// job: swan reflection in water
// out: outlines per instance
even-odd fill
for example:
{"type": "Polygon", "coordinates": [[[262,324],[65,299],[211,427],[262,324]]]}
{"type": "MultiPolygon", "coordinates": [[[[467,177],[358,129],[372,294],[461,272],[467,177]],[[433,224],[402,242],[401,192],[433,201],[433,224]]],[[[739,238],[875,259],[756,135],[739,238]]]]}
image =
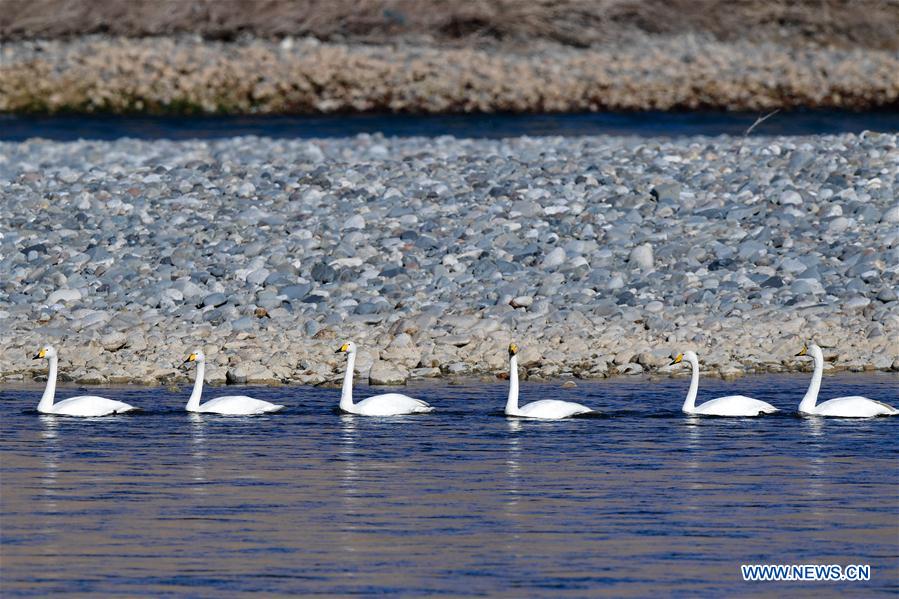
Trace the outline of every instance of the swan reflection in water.
{"type": "Polygon", "coordinates": [[[359,489],[360,479],[357,460],[357,439],[358,431],[357,418],[349,414],[340,414],[340,445],[338,451],[338,456],[341,467],[341,473],[339,488],[343,518],[338,519],[338,542],[341,550],[346,556],[357,552],[355,527],[351,523],[351,518],[363,507],[359,495],[359,489]]]}
{"type": "MultiPolygon", "coordinates": [[[[59,423],[57,418],[53,416],[42,415],[38,417],[41,422],[41,437],[44,442],[42,462],[45,470],[41,479],[42,487],[42,495],[49,497],[56,495],[56,485],[61,451],[59,447],[59,423]]],[[[49,506],[52,512],[57,506],[53,501],[49,506]]]]}
{"type": "Polygon", "coordinates": [[[825,484],[828,472],[826,461],[823,454],[825,450],[822,442],[826,439],[825,419],[814,418],[801,418],[803,428],[807,431],[809,440],[808,444],[809,454],[802,462],[805,467],[805,479],[804,494],[812,501],[808,509],[808,513],[821,518],[827,517],[823,509],[824,504],[818,500],[825,496],[825,484]]]}
{"type": "Polygon", "coordinates": [[[38,417],[41,422],[41,437],[43,442],[41,463],[43,467],[43,473],[40,479],[40,494],[36,499],[41,506],[40,510],[36,513],[35,532],[39,535],[48,539],[44,553],[48,555],[62,555],[65,550],[49,538],[54,540],[60,531],[54,521],[54,517],[60,514],[60,507],[57,499],[60,495],[58,476],[62,454],[59,442],[59,419],[54,416],[42,415],[38,417]]]}
{"type": "MultiPolygon", "coordinates": [[[[521,516],[521,487],[520,483],[521,469],[521,443],[519,434],[522,429],[522,421],[517,418],[506,418],[509,433],[506,438],[506,457],[505,461],[506,479],[505,497],[503,503],[503,508],[513,527],[521,516]]],[[[506,549],[512,551],[515,547],[515,543],[509,543],[506,549]]],[[[510,536],[510,540],[516,539],[520,536],[516,533],[510,536]]]]}
{"type": "Polygon", "coordinates": [[[196,493],[202,495],[206,494],[205,485],[207,481],[207,445],[206,430],[207,424],[201,414],[197,413],[188,413],[188,419],[191,435],[191,455],[192,459],[191,464],[192,480],[200,484],[192,486],[196,493]]]}

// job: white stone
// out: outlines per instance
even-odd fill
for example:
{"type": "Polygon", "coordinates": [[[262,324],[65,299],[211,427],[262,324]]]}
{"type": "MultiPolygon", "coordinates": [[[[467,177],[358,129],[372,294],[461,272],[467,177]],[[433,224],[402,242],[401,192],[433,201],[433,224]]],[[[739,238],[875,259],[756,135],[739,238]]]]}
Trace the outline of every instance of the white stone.
{"type": "Polygon", "coordinates": [[[890,208],[884,212],[881,218],[881,222],[886,223],[899,223],[899,204],[890,208]]]}
{"type": "Polygon", "coordinates": [[[168,288],[163,291],[163,296],[167,297],[172,300],[176,302],[180,302],[184,299],[184,295],[178,289],[172,288],[168,288]]]}
{"type": "Polygon", "coordinates": [[[619,275],[615,275],[610,281],[608,285],[608,289],[612,290],[616,290],[624,287],[624,283],[623,278],[619,275]]]}
{"type": "Polygon", "coordinates": [[[806,269],[806,265],[797,259],[793,258],[786,258],[781,264],[780,268],[786,272],[792,273],[796,273],[804,271],[806,269]]]}
{"type": "Polygon", "coordinates": [[[541,268],[545,269],[554,268],[564,263],[566,255],[564,249],[560,247],[557,247],[547,254],[544,258],[541,264],[541,268]]]}
{"type": "Polygon", "coordinates": [[[861,296],[857,296],[850,299],[845,303],[845,307],[849,309],[858,309],[866,307],[870,304],[870,299],[861,296]]]}
{"type": "Polygon", "coordinates": [[[344,222],[342,229],[347,230],[359,230],[364,229],[365,225],[365,221],[363,217],[357,214],[351,217],[344,222]]]}
{"type": "Polygon", "coordinates": [[[117,351],[126,345],[127,339],[126,335],[121,332],[112,332],[102,337],[100,342],[104,349],[111,352],[117,351]]]}
{"type": "Polygon", "coordinates": [[[408,371],[404,368],[389,363],[381,360],[376,360],[372,365],[369,374],[369,385],[401,385],[405,383],[409,376],[408,371]]]}
{"type": "Polygon", "coordinates": [[[362,259],[358,257],[351,257],[347,258],[342,258],[334,260],[330,262],[330,266],[334,267],[347,268],[355,268],[360,267],[364,263],[362,259]]]}
{"type": "Polygon", "coordinates": [[[46,302],[49,306],[58,303],[64,303],[81,300],[82,296],[81,293],[76,289],[62,289],[54,292],[49,295],[46,302]]]}
{"type": "Polygon", "coordinates": [[[250,182],[243,182],[238,188],[237,192],[239,196],[244,197],[250,197],[254,195],[256,190],[255,185],[250,182]]]}
{"type": "Polygon", "coordinates": [[[652,301],[645,305],[645,311],[652,313],[658,313],[662,311],[664,307],[663,303],[659,301],[652,301]]]}
{"type": "Polygon", "coordinates": [[[849,228],[852,223],[851,219],[841,216],[834,219],[829,223],[828,227],[828,231],[832,233],[840,233],[844,231],[849,228]]]}
{"type": "Polygon", "coordinates": [[[256,285],[261,285],[270,274],[271,274],[269,270],[264,268],[261,268],[250,272],[246,279],[248,283],[256,285]]]}
{"type": "Polygon", "coordinates": [[[793,190],[789,190],[781,194],[779,202],[782,205],[802,205],[802,199],[801,195],[797,192],[793,190]]]}
{"type": "Polygon", "coordinates": [[[519,296],[514,298],[510,301],[510,305],[516,308],[521,307],[525,308],[530,307],[533,303],[533,297],[529,296],[519,296]]]}
{"type": "Polygon", "coordinates": [[[644,270],[651,270],[654,265],[653,248],[648,242],[632,249],[629,256],[629,262],[644,270]]]}

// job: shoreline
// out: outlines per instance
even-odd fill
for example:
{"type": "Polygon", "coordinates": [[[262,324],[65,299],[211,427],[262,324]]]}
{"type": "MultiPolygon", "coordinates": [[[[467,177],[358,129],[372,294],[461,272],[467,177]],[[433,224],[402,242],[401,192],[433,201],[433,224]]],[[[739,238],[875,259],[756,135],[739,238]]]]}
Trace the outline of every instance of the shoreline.
{"type": "Polygon", "coordinates": [[[676,352],[693,349],[704,363],[704,372],[732,376],[751,370],[782,370],[807,340],[825,348],[825,357],[850,370],[899,370],[899,208],[894,187],[899,167],[899,133],[803,137],[631,138],[610,137],[473,139],[360,137],[316,140],[243,138],[180,142],[140,140],[0,143],[0,250],[0,267],[7,275],[0,289],[0,381],[41,372],[28,358],[44,343],[59,348],[62,373],[81,383],[168,380],[185,356],[198,346],[207,354],[209,383],[285,381],[315,385],[339,378],[344,362],[332,351],[349,339],[360,347],[356,376],[376,384],[393,384],[416,378],[506,371],[506,348],[513,340],[523,349],[519,360],[530,378],[595,378],[658,371],[676,352]]]}
{"type": "MultiPolygon", "coordinates": [[[[618,374],[604,377],[579,378],[574,376],[544,378],[527,376],[526,372],[520,373],[521,383],[577,388],[582,384],[589,385],[604,383],[613,384],[625,382],[650,385],[656,382],[672,379],[689,381],[691,375],[688,369],[662,369],[637,375],[618,374]],[[574,383],[575,387],[567,387],[568,383],[574,383]]],[[[375,388],[380,389],[424,389],[449,386],[508,385],[508,371],[503,372],[460,375],[442,375],[434,377],[410,378],[404,384],[388,385],[374,385],[356,382],[353,389],[375,388]]],[[[103,383],[97,384],[57,380],[56,390],[70,388],[123,389],[143,388],[148,390],[176,388],[187,393],[195,380],[192,376],[182,376],[163,381],[149,382],[136,379],[128,382],[103,383]]],[[[715,370],[700,370],[700,380],[730,381],[759,379],[771,376],[795,377],[804,380],[813,373],[813,363],[809,362],[807,366],[762,372],[752,371],[740,371],[723,375],[715,370]]],[[[290,382],[261,382],[234,384],[221,381],[217,383],[209,381],[207,376],[203,389],[283,388],[290,389],[312,388],[340,390],[342,382],[341,377],[315,385],[290,382]]],[[[879,370],[875,369],[853,370],[828,362],[825,367],[825,381],[830,377],[899,377],[899,369],[879,370]]],[[[33,372],[34,378],[5,379],[4,389],[14,391],[42,391],[45,387],[46,377],[33,372]]]]}
{"type": "Polygon", "coordinates": [[[14,41],[3,44],[0,66],[0,112],[28,114],[82,113],[91,114],[343,114],[389,113],[398,114],[549,113],[700,110],[761,111],[793,108],[871,110],[899,108],[899,51],[866,48],[794,47],[770,41],[721,41],[699,34],[657,36],[635,33],[626,44],[609,43],[577,48],[541,40],[528,45],[443,46],[419,42],[369,44],[285,38],[280,41],[251,38],[238,42],[205,41],[194,36],[139,38],[84,37],[67,40],[14,41]]]}

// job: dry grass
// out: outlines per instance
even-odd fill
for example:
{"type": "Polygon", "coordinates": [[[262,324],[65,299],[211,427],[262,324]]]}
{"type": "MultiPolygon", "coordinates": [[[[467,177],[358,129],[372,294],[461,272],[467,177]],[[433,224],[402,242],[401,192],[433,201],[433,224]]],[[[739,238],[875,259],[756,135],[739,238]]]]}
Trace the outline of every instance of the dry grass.
{"type": "Polygon", "coordinates": [[[289,36],[315,36],[322,40],[379,42],[428,40],[451,45],[496,42],[525,43],[540,39],[579,47],[622,41],[635,33],[667,35],[691,32],[708,35],[722,41],[772,41],[798,46],[812,44],[899,50],[899,0],[511,0],[0,0],[0,35],[3,39],[58,38],[100,33],[135,37],[195,33],[210,39],[231,40],[245,33],[269,39],[289,36]]]}

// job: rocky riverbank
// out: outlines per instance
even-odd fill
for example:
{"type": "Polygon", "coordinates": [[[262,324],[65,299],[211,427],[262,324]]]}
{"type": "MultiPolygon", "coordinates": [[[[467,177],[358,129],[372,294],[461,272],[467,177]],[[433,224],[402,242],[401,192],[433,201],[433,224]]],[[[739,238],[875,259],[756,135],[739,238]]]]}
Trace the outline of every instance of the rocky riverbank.
{"type": "Polygon", "coordinates": [[[190,36],[153,38],[111,38],[98,36],[49,41],[20,41],[5,43],[0,50],[0,112],[91,112],[181,114],[313,114],[351,112],[446,113],[629,111],[709,109],[764,111],[779,108],[828,108],[864,110],[896,107],[899,102],[899,53],[891,49],[825,47],[799,48],[772,41],[725,41],[694,34],[661,37],[636,33],[624,43],[610,43],[578,48],[541,40],[529,44],[447,47],[415,42],[396,44],[323,43],[314,38],[267,40],[251,38],[236,42],[214,42],[190,36]]]}
{"type": "Polygon", "coordinates": [[[707,372],[723,375],[797,369],[793,355],[808,338],[825,347],[834,368],[899,370],[899,134],[870,134],[811,138],[688,138],[676,141],[600,137],[479,140],[368,137],[315,141],[248,138],[184,142],[153,141],[0,143],[0,380],[15,381],[45,374],[45,367],[29,359],[40,344],[54,343],[61,353],[61,373],[80,383],[162,383],[186,376],[174,367],[197,345],[207,353],[209,381],[323,384],[338,378],[344,361],[332,353],[342,339],[359,344],[358,373],[375,383],[400,383],[411,377],[502,373],[507,367],[506,345],[513,339],[522,347],[521,361],[529,377],[599,377],[659,371],[679,349],[696,349],[707,372]]]}

